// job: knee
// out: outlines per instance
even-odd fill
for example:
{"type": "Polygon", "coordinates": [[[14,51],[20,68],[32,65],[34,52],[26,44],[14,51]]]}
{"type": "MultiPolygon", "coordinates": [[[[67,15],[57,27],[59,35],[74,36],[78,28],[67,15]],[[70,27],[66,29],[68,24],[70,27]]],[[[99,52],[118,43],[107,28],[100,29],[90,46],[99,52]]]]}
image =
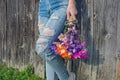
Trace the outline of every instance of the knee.
{"type": "Polygon", "coordinates": [[[48,45],[48,40],[44,38],[38,38],[37,42],[36,40],[35,50],[38,55],[42,58],[45,59],[45,50],[47,49],[48,45]]]}
{"type": "Polygon", "coordinates": [[[38,38],[36,42],[36,45],[35,49],[38,54],[40,54],[42,52],[48,47],[51,40],[50,37],[51,39],[54,34],[54,30],[49,28],[50,27],[45,27],[45,24],[39,23],[38,25],[39,33],[40,33],[38,38]]]}

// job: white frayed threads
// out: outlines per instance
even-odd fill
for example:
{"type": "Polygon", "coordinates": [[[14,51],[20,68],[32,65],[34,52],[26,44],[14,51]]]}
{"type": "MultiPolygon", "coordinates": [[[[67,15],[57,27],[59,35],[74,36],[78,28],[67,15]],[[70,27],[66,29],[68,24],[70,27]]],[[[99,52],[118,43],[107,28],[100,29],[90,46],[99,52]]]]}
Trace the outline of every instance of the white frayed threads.
{"type": "Polygon", "coordinates": [[[54,34],[54,30],[49,28],[44,28],[44,29],[41,35],[49,36],[53,36],[54,34]]]}
{"type": "Polygon", "coordinates": [[[52,16],[51,19],[59,19],[59,17],[57,16],[52,16]]]}
{"type": "Polygon", "coordinates": [[[48,39],[40,38],[39,38],[36,43],[39,43],[48,42],[48,39]]]}
{"type": "Polygon", "coordinates": [[[42,23],[38,23],[38,28],[39,30],[43,28],[44,26],[44,24],[42,23]]]}
{"type": "Polygon", "coordinates": [[[39,52],[43,52],[47,47],[49,45],[45,44],[40,44],[38,50],[39,48],[39,52]]]}

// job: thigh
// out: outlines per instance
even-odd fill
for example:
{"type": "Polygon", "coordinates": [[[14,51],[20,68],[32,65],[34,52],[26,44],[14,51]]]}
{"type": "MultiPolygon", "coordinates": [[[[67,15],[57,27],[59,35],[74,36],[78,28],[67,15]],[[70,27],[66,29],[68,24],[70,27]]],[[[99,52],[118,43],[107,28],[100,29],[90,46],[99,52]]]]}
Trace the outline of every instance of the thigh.
{"type": "Polygon", "coordinates": [[[48,43],[51,43],[56,40],[57,40],[57,38],[62,31],[64,30],[64,26],[66,19],[66,8],[68,7],[62,7],[58,9],[53,12],[50,17],[48,21],[42,30],[40,36],[43,37],[47,38],[50,42],[48,43]]]}
{"type": "MultiPolygon", "coordinates": [[[[38,38],[37,42],[37,46],[36,49],[39,55],[43,56],[46,55],[47,56],[45,60],[46,60],[46,59],[51,61],[55,56],[56,55],[52,55],[52,57],[48,55],[54,54],[50,49],[50,47],[55,40],[56,42],[58,35],[59,37],[59,35],[64,29],[64,24],[66,20],[66,8],[68,7],[62,7],[58,9],[53,12],[47,22],[44,26],[42,25],[39,30],[40,30],[39,40],[38,38]]],[[[42,18],[40,17],[41,18],[40,20],[40,22],[42,18]]]]}

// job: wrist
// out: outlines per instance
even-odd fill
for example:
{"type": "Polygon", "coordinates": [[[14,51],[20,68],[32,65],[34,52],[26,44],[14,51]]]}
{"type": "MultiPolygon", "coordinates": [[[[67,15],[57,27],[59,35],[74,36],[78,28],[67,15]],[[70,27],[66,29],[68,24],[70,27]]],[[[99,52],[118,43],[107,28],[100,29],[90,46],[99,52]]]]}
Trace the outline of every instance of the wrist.
{"type": "Polygon", "coordinates": [[[75,5],[76,4],[75,0],[69,0],[69,5],[75,5]]]}
{"type": "Polygon", "coordinates": [[[75,0],[69,0],[69,2],[75,2],[75,0]]]}

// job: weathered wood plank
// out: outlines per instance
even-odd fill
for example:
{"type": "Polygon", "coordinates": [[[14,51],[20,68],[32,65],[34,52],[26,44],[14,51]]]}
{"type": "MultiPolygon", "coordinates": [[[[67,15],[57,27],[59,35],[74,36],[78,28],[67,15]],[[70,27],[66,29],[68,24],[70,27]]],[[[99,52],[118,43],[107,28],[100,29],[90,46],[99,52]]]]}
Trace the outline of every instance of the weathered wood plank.
{"type": "Polygon", "coordinates": [[[116,65],[117,63],[116,68],[116,80],[120,80],[120,1],[118,1],[116,5],[117,6],[116,10],[117,9],[116,13],[117,11],[117,15],[115,16],[117,16],[116,21],[117,19],[116,25],[117,23],[117,39],[116,52],[116,56],[117,60],[116,65]]]}
{"type": "Polygon", "coordinates": [[[6,22],[7,24],[6,17],[6,12],[7,14],[6,9],[6,0],[1,0],[1,12],[0,13],[2,14],[1,17],[1,23],[2,25],[0,27],[4,28],[2,29],[4,30],[0,32],[4,32],[0,35],[3,35],[3,39],[1,39],[2,41],[1,40],[2,44],[2,48],[3,52],[1,53],[2,55],[2,62],[6,62],[6,57],[7,59],[6,54],[3,53],[6,53],[7,48],[6,43],[7,36],[6,35],[6,29],[7,31],[6,26],[6,22]]]}
{"type": "Polygon", "coordinates": [[[6,30],[6,0],[1,0],[0,3],[0,46],[1,44],[0,49],[0,63],[1,61],[4,62],[5,60],[5,56],[4,52],[6,52],[6,32],[5,34],[6,30]]]}
{"type": "Polygon", "coordinates": [[[78,9],[80,17],[78,17],[80,20],[80,24],[79,22],[80,26],[81,31],[80,29],[81,34],[86,42],[87,42],[87,47],[90,54],[90,58],[86,60],[78,61],[74,61],[73,66],[74,69],[72,70],[75,71],[77,75],[77,79],[80,80],[94,80],[92,79],[91,78],[92,69],[92,65],[93,61],[92,63],[93,55],[93,37],[92,39],[93,35],[93,26],[94,28],[93,23],[93,0],[81,0],[81,2],[78,0],[77,3],[78,1],[77,5],[80,7],[78,9]]]}
{"type": "MultiPolygon", "coordinates": [[[[34,49],[35,51],[35,45],[36,41],[38,38],[39,33],[38,28],[38,10],[39,0],[34,0],[33,3],[34,1],[34,6],[31,8],[35,9],[32,11],[34,11],[33,16],[33,26],[32,33],[33,31],[32,35],[33,39],[32,37],[33,42],[32,45],[32,52],[33,50],[34,54],[32,53],[30,53],[34,55],[33,58],[33,64],[34,62],[33,66],[35,67],[35,74],[36,74],[42,77],[45,77],[45,66],[43,60],[41,60],[39,56],[36,54],[35,53],[34,49]]],[[[32,58],[32,57],[31,56],[31,58],[32,58]]]]}
{"type": "Polygon", "coordinates": [[[16,28],[18,24],[18,18],[16,14],[18,10],[17,9],[17,5],[16,7],[17,3],[16,5],[17,1],[18,0],[7,0],[6,4],[7,8],[6,6],[7,14],[6,15],[7,23],[7,27],[6,25],[7,29],[6,33],[7,39],[6,38],[7,42],[7,45],[6,43],[7,48],[6,53],[8,64],[9,66],[10,64],[13,65],[16,63],[17,63],[16,60],[17,59],[16,56],[16,51],[17,53],[16,48],[16,38],[17,40],[16,35],[16,28]],[[13,1],[15,3],[13,6],[13,1]]]}
{"type": "Polygon", "coordinates": [[[95,0],[96,2],[96,6],[93,7],[96,7],[95,14],[96,12],[96,20],[94,21],[95,23],[94,27],[97,27],[95,28],[94,28],[95,34],[94,32],[95,36],[94,34],[95,46],[96,46],[95,48],[99,50],[99,57],[98,55],[99,60],[97,61],[100,61],[98,67],[97,79],[100,80],[115,80],[116,63],[115,57],[116,45],[116,34],[117,36],[116,31],[117,28],[116,23],[116,17],[117,19],[116,13],[117,15],[116,11],[117,5],[116,7],[117,0],[111,1],[113,0],[106,0],[108,1],[100,0],[95,0]],[[100,56],[104,57],[103,58],[102,60],[100,56]],[[103,62],[101,65],[100,62],[103,61],[103,62]],[[100,32],[97,34],[95,33],[100,32]]]}

